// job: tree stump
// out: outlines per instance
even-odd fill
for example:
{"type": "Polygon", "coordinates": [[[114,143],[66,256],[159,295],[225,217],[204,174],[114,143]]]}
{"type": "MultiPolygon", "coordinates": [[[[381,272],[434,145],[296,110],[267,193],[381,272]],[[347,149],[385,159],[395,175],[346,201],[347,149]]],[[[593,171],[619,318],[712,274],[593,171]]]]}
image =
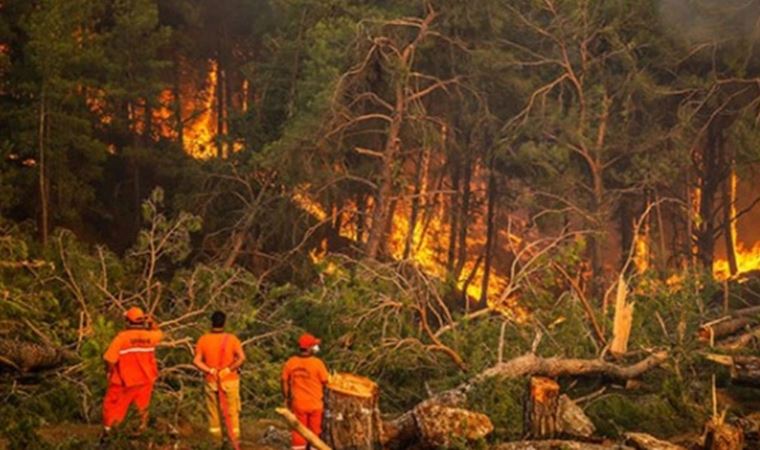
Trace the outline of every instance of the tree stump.
{"type": "Polygon", "coordinates": [[[368,379],[348,374],[337,374],[332,376],[328,386],[326,399],[328,407],[328,414],[325,419],[325,441],[335,450],[373,450],[382,448],[382,424],[378,404],[379,392],[376,384],[368,379]]]}
{"type": "Polygon", "coordinates": [[[743,431],[738,427],[725,423],[720,420],[711,420],[706,426],[705,442],[704,446],[705,450],[742,450],[744,445],[744,440],[743,431]]]}
{"type": "Polygon", "coordinates": [[[528,437],[535,439],[547,439],[555,437],[558,433],[559,399],[559,386],[557,382],[552,379],[543,377],[531,377],[529,381],[529,385],[524,408],[524,434],[528,437]]]}

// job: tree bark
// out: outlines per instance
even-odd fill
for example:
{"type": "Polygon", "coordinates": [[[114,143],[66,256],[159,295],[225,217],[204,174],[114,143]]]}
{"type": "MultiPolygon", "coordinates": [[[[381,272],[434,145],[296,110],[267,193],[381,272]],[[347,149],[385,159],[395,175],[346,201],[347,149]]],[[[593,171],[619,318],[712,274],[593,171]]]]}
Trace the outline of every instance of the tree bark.
{"type": "Polygon", "coordinates": [[[723,203],[722,207],[723,211],[723,231],[726,249],[726,253],[729,266],[730,275],[735,276],[738,272],[738,267],[736,253],[736,241],[735,210],[736,200],[735,195],[736,193],[734,184],[736,175],[733,163],[729,161],[730,170],[730,174],[723,184],[723,203]]]}
{"type": "Polygon", "coordinates": [[[628,366],[622,366],[599,359],[579,359],[552,357],[545,358],[529,353],[495,365],[481,372],[476,376],[454,388],[437,394],[424,402],[432,402],[451,405],[462,404],[466,398],[466,394],[475,386],[491,378],[512,379],[532,375],[556,378],[563,376],[586,376],[599,375],[621,381],[633,379],[662,364],[670,357],[667,351],[659,351],[636,363],[628,366]]]}
{"type": "Polygon", "coordinates": [[[455,440],[463,439],[467,441],[475,441],[489,435],[493,430],[493,426],[489,418],[483,414],[432,402],[423,402],[412,410],[404,414],[395,420],[384,423],[384,443],[387,448],[400,450],[412,448],[446,448],[451,446],[455,440]]]}
{"type": "Polygon", "coordinates": [[[43,246],[46,246],[48,241],[49,221],[49,192],[47,172],[46,147],[45,137],[47,126],[46,95],[44,87],[40,96],[39,125],[38,133],[39,171],[38,179],[39,185],[40,207],[40,236],[43,246]]]}
{"type": "Polygon", "coordinates": [[[396,87],[396,104],[389,129],[385,149],[383,153],[380,186],[376,193],[373,211],[373,218],[368,239],[366,253],[369,258],[375,259],[384,251],[385,231],[388,227],[388,223],[390,219],[390,206],[393,189],[397,155],[401,147],[400,135],[405,109],[405,98],[402,84],[398,83],[396,87]]]}
{"type": "Polygon", "coordinates": [[[627,444],[632,446],[638,450],[686,450],[685,447],[658,439],[648,434],[644,433],[629,432],[624,434],[627,444]]]}
{"type": "Polygon", "coordinates": [[[532,377],[529,379],[526,399],[524,406],[524,435],[529,438],[538,439],[554,438],[559,432],[558,416],[559,414],[559,384],[553,379],[542,377],[532,377]]]}
{"type": "Polygon", "coordinates": [[[559,413],[558,417],[559,425],[559,429],[563,434],[587,438],[592,436],[596,430],[595,426],[582,409],[571,399],[566,395],[562,394],[559,399],[559,413]]]}
{"type": "Polygon", "coordinates": [[[429,149],[423,148],[420,153],[419,161],[417,162],[416,169],[414,187],[409,220],[403,255],[404,260],[408,259],[412,253],[412,247],[414,244],[415,232],[418,220],[420,206],[423,200],[422,195],[425,189],[424,183],[426,182],[424,175],[429,157],[429,149]]]}
{"type": "Polygon", "coordinates": [[[328,388],[326,401],[329,406],[329,414],[325,422],[325,434],[327,443],[335,450],[374,450],[382,447],[382,422],[380,415],[377,390],[370,397],[351,395],[328,388]]]}
{"type": "Polygon", "coordinates": [[[697,333],[699,340],[704,341],[709,341],[712,339],[718,338],[733,334],[745,328],[752,323],[752,319],[745,317],[738,317],[731,319],[725,320],[717,323],[701,325],[697,333]]]}
{"type": "Polygon", "coordinates": [[[616,299],[613,326],[613,338],[610,348],[610,352],[616,357],[621,357],[627,352],[633,319],[634,303],[627,301],[628,288],[622,275],[618,278],[618,284],[616,292],[616,299]]]}
{"type": "Polygon", "coordinates": [[[450,156],[449,163],[451,166],[451,178],[453,194],[449,205],[449,231],[448,242],[447,265],[447,272],[453,273],[455,265],[455,260],[457,253],[457,241],[456,237],[459,226],[458,220],[459,216],[460,178],[461,166],[457,155],[450,156]]]}
{"type": "Polygon", "coordinates": [[[487,299],[493,255],[493,250],[495,246],[496,237],[494,220],[495,216],[496,202],[497,192],[495,171],[494,164],[494,156],[489,156],[489,167],[487,201],[486,226],[486,239],[485,250],[484,269],[481,288],[481,295],[480,302],[484,304],[487,299]]]}
{"type": "Polygon", "coordinates": [[[760,387],[760,357],[748,356],[732,356],[708,353],[704,354],[705,358],[715,363],[729,367],[732,381],[741,384],[760,387]]]}
{"type": "Polygon", "coordinates": [[[471,186],[473,167],[473,158],[468,155],[465,162],[464,169],[463,189],[462,196],[461,207],[458,213],[458,218],[457,222],[459,226],[457,241],[457,261],[454,276],[455,279],[459,279],[467,259],[467,240],[470,211],[470,204],[472,192],[471,186]]]}
{"type": "Polygon", "coordinates": [[[69,361],[74,359],[74,355],[64,350],[47,345],[39,344],[32,342],[4,339],[0,339],[0,367],[4,367],[12,369],[22,373],[38,371],[59,367],[69,361]]]}

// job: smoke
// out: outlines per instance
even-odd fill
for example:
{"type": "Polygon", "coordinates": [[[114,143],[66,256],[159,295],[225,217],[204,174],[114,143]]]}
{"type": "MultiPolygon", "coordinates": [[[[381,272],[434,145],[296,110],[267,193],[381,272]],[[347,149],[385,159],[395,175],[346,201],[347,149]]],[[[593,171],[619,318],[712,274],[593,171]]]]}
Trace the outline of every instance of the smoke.
{"type": "Polygon", "coordinates": [[[755,39],[759,37],[760,17],[760,0],[659,0],[659,13],[664,29],[691,44],[697,43],[722,41],[739,39],[740,40],[755,39]]]}

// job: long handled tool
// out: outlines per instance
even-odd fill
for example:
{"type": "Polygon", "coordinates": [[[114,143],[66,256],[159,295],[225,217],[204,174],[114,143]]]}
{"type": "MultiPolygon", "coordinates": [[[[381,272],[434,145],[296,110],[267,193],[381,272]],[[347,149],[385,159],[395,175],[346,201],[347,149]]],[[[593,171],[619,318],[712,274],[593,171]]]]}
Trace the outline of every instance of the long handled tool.
{"type": "MultiPolygon", "coordinates": [[[[217,388],[219,408],[224,421],[224,426],[226,430],[228,438],[234,449],[235,450],[240,450],[240,445],[234,431],[231,417],[229,411],[229,404],[226,393],[223,390],[221,377],[217,374],[217,388]]],[[[228,336],[225,336],[221,345],[221,352],[224,356],[228,336]]]]}

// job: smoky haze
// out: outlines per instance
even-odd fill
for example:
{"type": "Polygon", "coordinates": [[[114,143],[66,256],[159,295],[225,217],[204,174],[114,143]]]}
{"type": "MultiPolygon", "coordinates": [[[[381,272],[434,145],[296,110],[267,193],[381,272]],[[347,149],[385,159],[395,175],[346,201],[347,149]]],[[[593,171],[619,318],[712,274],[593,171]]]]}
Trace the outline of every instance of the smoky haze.
{"type": "Polygon", "coordinates": [[[690,43],[736,39],[744,39],[757,38],[760,15],[760,0],[659,0],[659,11],[661,19],[665,28],[690,43]]]}

